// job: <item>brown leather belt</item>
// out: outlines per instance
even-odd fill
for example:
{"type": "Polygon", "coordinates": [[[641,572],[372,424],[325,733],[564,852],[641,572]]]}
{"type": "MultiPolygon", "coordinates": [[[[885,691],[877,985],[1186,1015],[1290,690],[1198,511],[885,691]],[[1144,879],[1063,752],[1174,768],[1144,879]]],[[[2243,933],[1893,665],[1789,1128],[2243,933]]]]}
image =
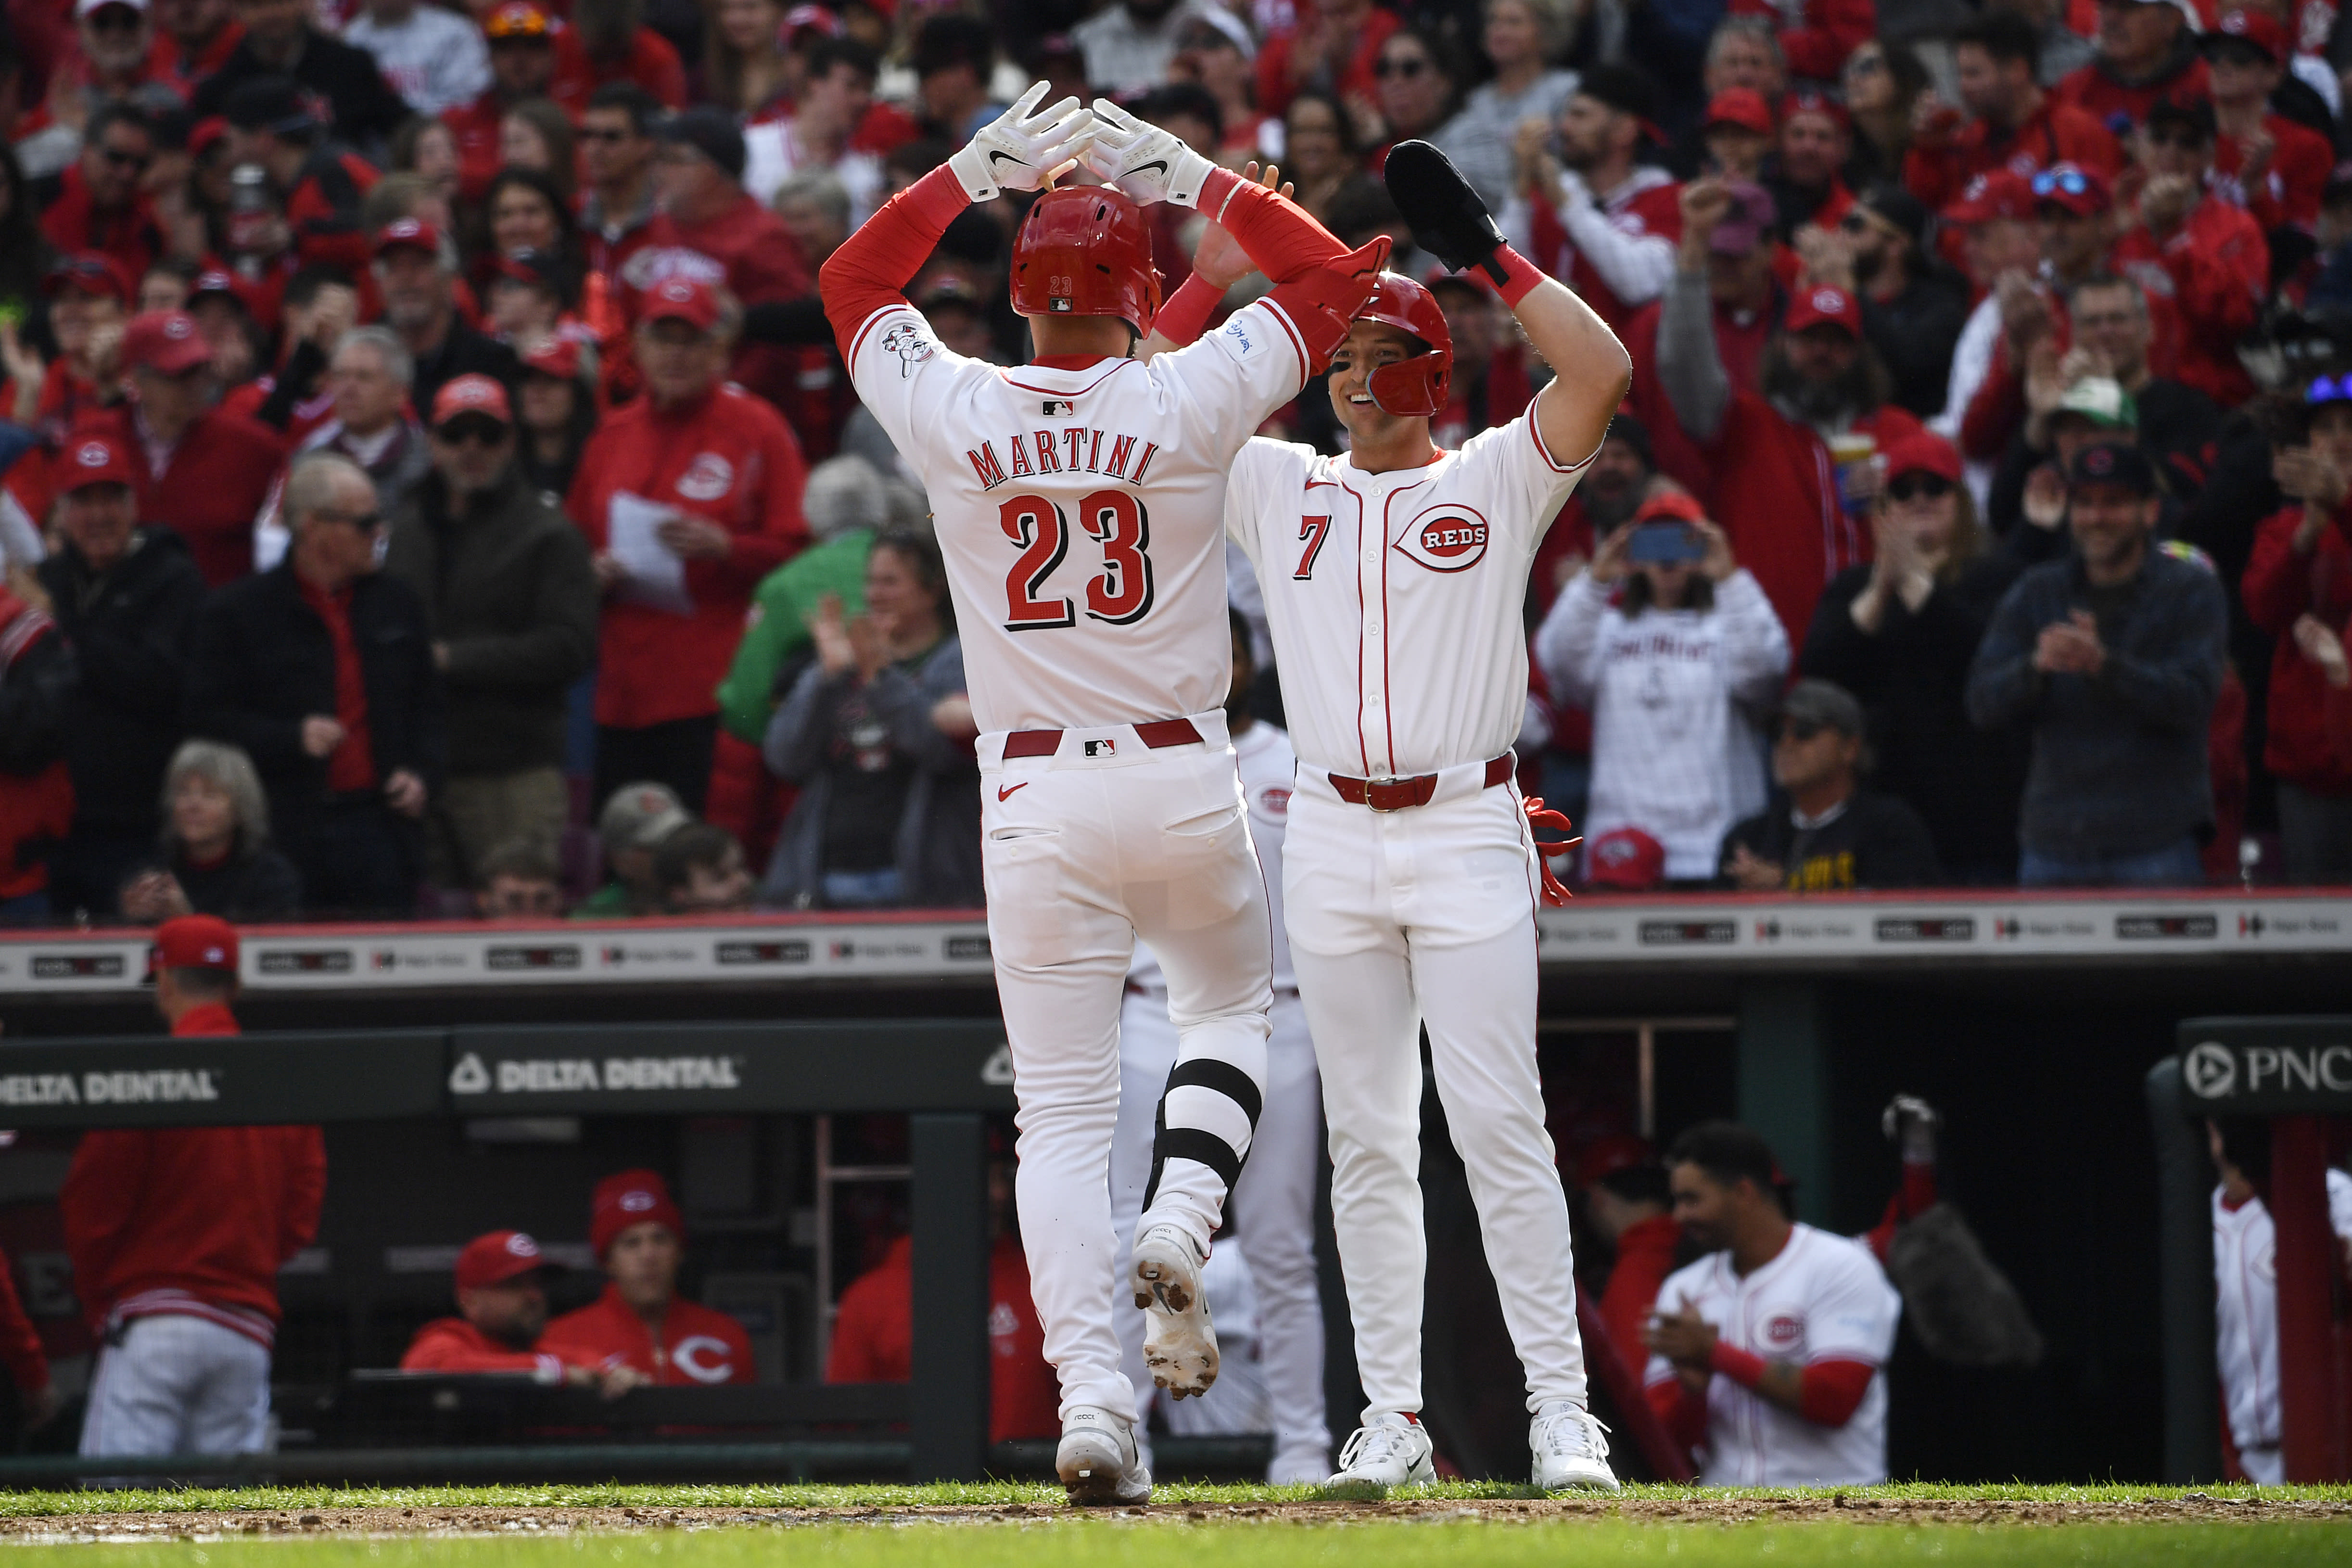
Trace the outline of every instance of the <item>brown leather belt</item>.
{"type": "MultiPolygon", "coordinates": [[[[1132,728],[1147,748],[1162,749],[1181,745],[1203,743],[1203,738],[1189,719],[1181,718],[1135,724],[1132,728]]],[[[1003,755],[1007,758],[1050,756],[1057,752],[1064,733],[1063,730],[1019,730],[1007,733],[1003,755]]]]}
{"type": "MultiPolygon", "coordinates": [[[[1440,775],[1432,773],[1393,779],[1366,780],[1332,773],[1326,776],[1337,794],[1347,803],[1364,805],[1374,812],[1384,813],[1423,805],[1431,802],[1440,775]]],[[[1511,777],[1515,768],[1515,754],[1508,752],[1487,762],[1483,788],[1494,788],[1511,777]]]]}

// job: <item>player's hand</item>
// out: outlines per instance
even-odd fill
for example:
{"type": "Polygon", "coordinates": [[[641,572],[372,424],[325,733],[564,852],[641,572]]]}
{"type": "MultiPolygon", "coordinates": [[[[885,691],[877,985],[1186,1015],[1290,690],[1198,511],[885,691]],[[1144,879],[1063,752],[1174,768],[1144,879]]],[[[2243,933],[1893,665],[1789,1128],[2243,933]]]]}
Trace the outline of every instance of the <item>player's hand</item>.
{"type": "Polygon", "coordinates": [[[1098,178],[1143,205],[1163,201],[1184,207],[1196,207],[1203,182],[1216,165],[1186,145],[1179,137],[1134,116],[1105,98],[1094,100],[1095,128],[1091,143],[1082,154],[1087,168],[1098,178]]]}
{"type": "MultiPolygon", "coordinates": [[[[1228,289],[1255,271],[1255,264],[1229,232],[1214,223],[1206,226],[1192,259],[1193,270],[1219,289],[1228,289]]],[[[1287,197],[1293,194],[1293,184],[1280,181],[1279,166],[1269,163],[1261,176],[1258,163],[1252,160],[1240,170],[1240,177],[1287,197]]]]}
{"type": "Polygon", "coordinates": [[[1004,191],[1038,191],[1084,156],[1095,132],[1093,122],[1078,99],[1069,97],[1040,111],[1037,106],[1051,85],[1042,80],[1033,84],[1002,116],[983,128],[947,162],[973,203],[993,199],[1004,191]]]}
{"type": "Polygon", "coordinates": [[[306,754],[315,759],[324,759],[341,745],[345,734],[344,729],[337,720],[324,716],[310,716],[300,722],[300,745],[306,754]]]}
{"type": "Polygon", "coordinates": [[[1685,1304],[1675,1312],[1658,1311],[1651,1320],[1643,1335],[1646,1347],[1681,1368],[1704,1369],[1708,1366],[1717,1337],[1717,1331],[1701,1317],[1694,1307],[1685,1304]]]}

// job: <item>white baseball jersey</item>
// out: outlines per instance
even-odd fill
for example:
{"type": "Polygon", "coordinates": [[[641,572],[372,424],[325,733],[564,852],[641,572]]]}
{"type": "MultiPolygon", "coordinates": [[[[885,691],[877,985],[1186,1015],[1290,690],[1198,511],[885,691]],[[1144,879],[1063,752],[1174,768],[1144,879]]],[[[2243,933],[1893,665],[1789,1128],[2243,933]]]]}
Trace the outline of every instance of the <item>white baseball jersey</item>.
{"type": "Polygon", "coordinates": [[[898,447],[920,470],[947,565],[975,719],[982,731],[1132,723],[1221,710],[1230,684],[1230,642],[1222,524],[1229,468],[1255,427],[1303,386],[1309,364],[1298,332],[1271,300],[1252,304],[1202,341],[1150,361],[1095,360],[1075,368],[1042,363],[1006,368],[947,352],[911,306],[878,310],[859,326],[848,362],[857,394],[898,447]]]}
{"type": "MultiPolygon", "coordinates": [[[[1803,1365],[1826,1360],[1862,1362],[1879,1368],[1852,1417],[1840,1428],[1814,1425],[1720,1374],[1710,1379],[1703,1483],[1712,1486],[1873,1485],[1885,1480],[1887,1391],[1884,1365],[1893,1349],[1901,1299],[1865,1245],[1798,1223],[1779,1256],[1744,1279],[1734,1271],[1728,1251],[1714,1253],[1668,1277],[1658,1293],[1657,1309],[1662,1315],[1694,1307],[1724,1342],[1765,1359],[1803,1365]]],[[[1671,1363],[1654,1354],[1645,1379],[1653,1386],[1677,1376],[1671,1363]]]]}
{"type": "Polygon", "coordinates": [[[1752,716],[1777,693],[1790,659],[1787,637],[1770,604],[1751,574],[1741,569],[1717,585],[1711,611],[1646,609],[1632,618],[1608,603],[1611,590],[1584,573],[1560,592],[1535,637],[1535,654],[1556,698],[1591,711],[1593,770],[1588,814],[1581,826],[1589,842],[1621,827],[1634,826],[1656,838],[1666,851],[1665,875],[1678,879],[1715,877],[1723,837],[1733,825],[1763,808],[1767,795],[1763,743],[1752,716]]]}
{"type": "Polygon", "coordinates": [[[1521,609],[1528,571],[1544,530],[1584,470],[1589,453],[1565,462],[1545,447],[1531,413],[1477,436],[1458,451],[1441,451],[1424,467],[1374,475],[1300,445],[1253,439],[1234,465],[1225,504],[1226,528],[1250,556],[1265,595],[1293,743],[1303,763],[1353,777],[1410,776],[1493,758],[1510,749],[1523,725],[1528,669],[1521,609]]]}
{"type": "MultiPolygon", "coordinates": [[[[1272,984],[1278,989],[1296,989],[1283,911],[1283,841],[1297,761],[1285,731],[1259,720],[1233,741],[1248,815],[1249,828],[1265,879],[1272,928],[1273,955],[1272,984]]],[[[1129,973],[1130,984],[1164,990],[1166,981],[1151,951],[1139,940],[1129,973]]]]}
{"type": "MultiPolygon", "coordinates": [[[[2281,1426],[2274,1222],[2259,1196],[2233,1209],[2226,1205],[2221,1187],[2216,1186],[2211,1198],[2216,1288],[2217,1361],[2231,1435],[2250,1477],[2273,1485],[2284,1480],[2280,1457],[2281,1426]]],[[[2352,1238],[2352,1177],[2331,1167],[2326,1173],[2331,1228],[2338,1238],[2352,1238]]]]}

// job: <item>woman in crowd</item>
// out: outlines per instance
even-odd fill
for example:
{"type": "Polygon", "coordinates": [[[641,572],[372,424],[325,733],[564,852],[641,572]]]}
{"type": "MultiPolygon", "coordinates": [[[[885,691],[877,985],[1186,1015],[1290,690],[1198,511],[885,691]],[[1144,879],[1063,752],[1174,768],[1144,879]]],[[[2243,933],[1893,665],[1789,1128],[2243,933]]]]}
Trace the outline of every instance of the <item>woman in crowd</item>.
{"type": "Polygon", "coordinates": [[[403,123],[390,143],[390,171],[394,174],[414,174],[430,184],[453,208],[458,195],[460,174],[459,156],[454,133],[446,123],[437,119],[417,116],[403,123]]]}
{"type": "Polygon", "coordinates": [[[1877,182],[1898,181],[1912,136],[1915,105],[1931,85],[1927,71],[1908,47],[1869,40],[1855,47],[1842,70],[1842,83],[1853,129],[1852,152],[1843,177],[1848,188],[1859,190],[1877,182]]]}
{"type": "Polygon", "coordinates": [[[1384,165],[1387,147],[1405,140],[1433,138],[1455,112],[1458,97],[1458,71],[1450,55],[1433,36],[1409,26],[1391,35],[1383,44],[1374,65],[1383,144],[1368,163],[1376,172],[1384,165]]]}
{"type": "Polygon", "coordinates": [[[827,594],[811,625],[814,657],[802,668],[769,724],[763,751],[771,770],[801,787],[762,888],[762,903],[790,907],[977,906],[981,901],[978,770],[972,751],[974,727],[938,545],[926,533],[890,532],[875,541],[867,557],[864,615],[845,617],[839,597],[827,594]]]}
{"type": "Polygon", "coordinates": [[[291,862],[269,847],[267,799],[252,763],[239,747],[210,741],[188,741],[179,747],[167,767],[163,794],[162,863],[133,877],[121,889],[119,905],[125,919],[150,924],[193,912],[214,915],[236,923],[290,921],[300,915],[301,879],[291,862]]]}
{"type": "Polygon", "coordinates": [[[707,32],[701,97],[752,121],[769,117],[762,112],[781,100],[788,100],[787,59],[780,38],[784,9],[780,0],[717,0],[713,25],[707,32]]]}
{"type": "Polygon", "coordinates": [[[1222,117],[1222,138],[1217,156],[1220,163],[1233,169],[1261,154],[1261,136],[1269,120],[1255,107],[1255,69],[1240,38],[1235,36],[1239,24],[1197,16],[1186,23],[1170,68],[1171,80],[1196,82],[1217,99],[1222,117]]]}
{"type": "Polygon", "coordinates": [[[1496,71],[1494,78],[1470,93],[1460,112],[1435,138],[1494,211],[1500,211],[1510,196],[1513,147],[1521,123],[1532,120],[1551,125],[1579,84],[1577,72],[1551,68],[1569,42],[1570,17],[1560,0],[1486,0],[1481,43],[1496,71]]]}
{"type": "Polygon", "coordinates": [[[1664,847],[1663,875],[1669,883],[1700,883],[1715,875],[1722,835],[1765,803],[1764,751],[1756,721],[1777,693],[1789,665],[1789,647],[1776,614],[1753,576],[1737,565],[1727,538],[1688,495],[1675,493],[1643,502],[1631,521],[1601,542],[1589,568],[1559,594],[1536,637],[1536,656],[1555,696],[1591,713],[1592,737],[1590,808],[1581,828],[1589,844],[1618,829],[1637,829],[1664,847]]]}
{"type": "Polygon", "coordinates": [[[1874,518],[1875,558],[1833,578],[1818,603],[1799,661],[1802,675],[1833,681],[1864,705],[1877,763],[1873,784],[1916,809],[1928,829],[1948,879],[1966,885],[2010,885],[2015,880],[2016,811],[2023,783],[2023,756],[2010,736],[1986,734],[1970,724],[1962,700],[1969,670],[1995,605],[2022,568],[2012,553],[1989,548],[1954,447],[1939,437],[1923,433],[1890,447],[1874,518]]]}
{"type": "Polygon", "coordinates": [[[521,431],[516,457],[531,485],[559,496],[568,495],[585,442],[597,426],[598,416],[593,392],[596,375],[593,353],[573,338],[559,336],[541,342],[522,356],[523,374],[519,385],[519,422],[521,431]]]}
{"type": "Polygon", "coordinates": [[[1285,112],[1283,172],[1295,184],[1294,201],[1319,221],[1327,223],[1335,200],[1352,187],[1375,184],[1363,172],[1360,151],[1343,106],[1337,98],[1318,89],[1297,92],[1285,112]]]}
{"type": "Polygon", "coordinates": [[[550,98],[527,99],[509,108],[500,122],[500,158],[502,169],[538,172],[552,183],[562,208],[568,213],[573,207],[577,181],[576,134],[568,114],[550,98]]]}

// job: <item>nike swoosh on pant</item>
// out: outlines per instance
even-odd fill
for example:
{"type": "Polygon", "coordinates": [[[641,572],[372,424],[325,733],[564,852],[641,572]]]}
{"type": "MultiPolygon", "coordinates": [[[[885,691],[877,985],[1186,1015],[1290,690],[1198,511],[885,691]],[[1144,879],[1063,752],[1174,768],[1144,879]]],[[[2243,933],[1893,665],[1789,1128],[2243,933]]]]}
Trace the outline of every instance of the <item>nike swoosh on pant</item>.
{"type": "Polygon", "coordinates": [[[1010,795],[1028,786],[1028,783],[1033,781],[1026,781],[1009,786],[1001,786],[998,791],[997,797],[1001,803],[1008,798],[1010,795]]]}

